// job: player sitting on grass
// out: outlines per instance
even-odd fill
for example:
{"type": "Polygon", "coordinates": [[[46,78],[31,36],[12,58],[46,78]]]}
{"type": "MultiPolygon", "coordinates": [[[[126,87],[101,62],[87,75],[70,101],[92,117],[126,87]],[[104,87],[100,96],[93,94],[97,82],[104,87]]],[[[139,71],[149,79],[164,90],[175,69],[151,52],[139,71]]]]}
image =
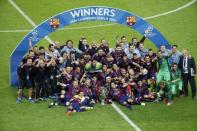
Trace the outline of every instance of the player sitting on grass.
{"type": "Polygon", "coordinates": [[[173,97],[170,87],[169,82],[163,81],[162,81],[158,84],[157,89],[157,101],[159,101],[163,100],[164,103],[168,106],[172,105],[173,101],[173,97]]]}
{"type": "Polygon", "coordinates": [[[85,93],[81,92],[80,93],[73,96],[71,100],[70,98],[70,104],[67,109],[67,115],[69,115],[73,112],[83,112],[90,109],[93,109],[94,104],[93,104],[91,100],[88,96],[84,96],[84,94],[85,93]]]}
{"type": "Polygon", "coordinates": [[[142,81],[138,81],[137,86],[136,84],[135,89],[136,93],[135,93],[137,98],[141,101],[145,101],[149,102],[154,101],[155,97],[153,93],[152,92],[148,90],[147,84],[143,84],[143,82],[142,81]]]}
{"type": "Polygon", "coordinates": [[[126,95],[118,88],[117,83],[116,85],[113,81],[111,84],[111,88],[112,88],[110,93],[113,95],[111,95],[113,100],[114,100],[120,104],[128,108],[128,109],[132,109],[131,103],[134,101],[130,98],[130,97],[126,95]]]}

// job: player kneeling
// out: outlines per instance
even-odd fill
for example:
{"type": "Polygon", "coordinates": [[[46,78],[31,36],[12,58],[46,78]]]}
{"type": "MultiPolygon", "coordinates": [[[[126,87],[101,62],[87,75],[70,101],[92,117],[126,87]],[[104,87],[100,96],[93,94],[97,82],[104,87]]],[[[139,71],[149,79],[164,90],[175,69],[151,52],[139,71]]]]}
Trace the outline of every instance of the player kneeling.
{"type": "Polygon", "coordinates": [[[157,89],[157,101],[163,100],[166,105],[168,106],[172,105],[173,101],[173,96],[168,82],[164,81],[162,81],[158,84],[157,89]]]}

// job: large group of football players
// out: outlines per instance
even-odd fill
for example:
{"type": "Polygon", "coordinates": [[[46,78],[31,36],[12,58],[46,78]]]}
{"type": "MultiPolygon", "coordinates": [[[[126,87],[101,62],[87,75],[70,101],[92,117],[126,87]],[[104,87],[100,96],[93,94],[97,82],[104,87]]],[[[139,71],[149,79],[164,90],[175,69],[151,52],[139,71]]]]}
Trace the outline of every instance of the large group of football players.
{"type": "Polygon", "coordinates": [[[109,48],[109,44],[105,39],[101,39],[98,43],[94,41],[92,43],[88,43],[87,38],[81,36],[78,44],[78,48],[73,48],[73,40],[67,40],[65,44],[61,44],[57,41],[48,45],[48,49],[42,46],[31,46],[31,38],[29,41],[30,49],[27,55],[23,59],[18,68],[18,97],[16,101],[18,103],[22,102],[25,99],[23,91],[24,87],[28,89],[28,101],[31,103],[36,103],[45,100],[50,100],[49,108],[58,105],[65,106],[68,114],[85,111],[94,108],[95,103],[110,104],[114,101],[132,110],[132,105],[145,105],[146,102],[156,102],[163,101],[168,106],[172,105],[174,97],[188,96],[188,83],[190,83],[192,95],[192,99],[194,100],[196,96],[196,87],[195,83],[196,67],[194,58],[189,54],[187,50],[179,51],[177,45],[172,45],[171,49],[166,49],[164,45],[161,46],[158,51],[154,52],[153,49],[148,49],[144,47],[145,36],[140,40],[134,37],[128,40],[126,36],[118,37],[116,39],[115,48],[109,48]]]}

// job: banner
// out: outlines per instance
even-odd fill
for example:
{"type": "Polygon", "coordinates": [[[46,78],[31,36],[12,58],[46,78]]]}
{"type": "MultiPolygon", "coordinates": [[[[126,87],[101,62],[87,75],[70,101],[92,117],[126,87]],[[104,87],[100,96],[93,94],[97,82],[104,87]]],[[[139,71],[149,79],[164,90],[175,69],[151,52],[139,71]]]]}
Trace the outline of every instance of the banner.
{"type": "Polygon", "coordinates": [[[17,76],[17,70],[18,66],[22,59],[29,49],[29,39],[31,36],[32,40],[32,45],[34,45],[37,43],[46,36],[55,31],[59,29],[74,23],[86,21],[105,21],[112,22],[127,26],[128,27],[135,30],[144,36],[146,33],[146,37],[151,41],[158,47],[162,45],[166,45],[166,48],[170,48],[170,44],[168,42],[160,32],[150,24],[149,23],[138,16],[134,15],[135,14],[120,9],[108,7],[98,6],[92,6],[90,7],[85,7],[69,10],[56,15],[48,19],[36,27],[26,35],[23,39],[17,46],[13,52],[10,57],[10,84],[13,86],[17,86],[18,81],[17,76]]]}

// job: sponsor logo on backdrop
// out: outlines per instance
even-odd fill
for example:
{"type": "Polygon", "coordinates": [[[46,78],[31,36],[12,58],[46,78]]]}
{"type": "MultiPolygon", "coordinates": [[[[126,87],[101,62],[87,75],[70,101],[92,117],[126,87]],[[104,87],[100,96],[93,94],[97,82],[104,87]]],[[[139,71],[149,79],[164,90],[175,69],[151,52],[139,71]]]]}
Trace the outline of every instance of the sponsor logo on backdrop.
{"type": "Polygon", "coordinates": [[[59,28],[60,23],[59,20],[60,19],[51,19],[50,21],[50,25],[52,29],[56,29],[59,28]]]}
{"type": "Polygon", "coordinates": [[[127,21],[126,19],[127,25],[132,26],[136,23],[136,17],[134,16],[131,16],[127,17],[127,21]]]}
{"type": "Polygon", "coordinates": [[[144,34],[146,37],[152,37],[156,35],[156,33],[153,33],[153,31],[154,27],[151,25],[149,26],[145,29],[144,34]]]}

